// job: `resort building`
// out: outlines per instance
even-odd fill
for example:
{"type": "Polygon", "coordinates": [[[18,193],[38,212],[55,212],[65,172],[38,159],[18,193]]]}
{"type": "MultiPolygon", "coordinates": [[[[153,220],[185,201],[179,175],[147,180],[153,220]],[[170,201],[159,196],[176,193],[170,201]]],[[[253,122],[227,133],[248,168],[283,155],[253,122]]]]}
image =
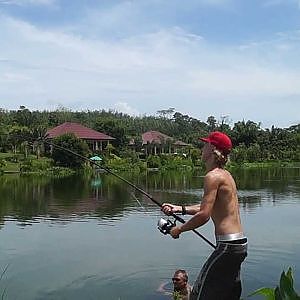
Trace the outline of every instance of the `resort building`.
{"type": "Polygon", "coordinates": [[[106,147],[111,141],[115,140],[115,138],[100,132],[94,130],[84,126],[78,123],[66,122],[62,124],[49,130],[48,130],[46,134],[48,138],[52,139],[67,133],[73,133],[77,137],[81,139],[86,141],[92,151],[101,151],[106,148],[106,147]]]}
{"type": "Polygon", "coordinates": [[[189,146],[189,144],[183,142],[175,139],[158,131],[149,131],[142,134],[142,150],[143,148],[146,156],[147,156],[151,154],[155,155],[160,154],[169,153],[167,154],[177,153],[179,149],[189,146]]]}

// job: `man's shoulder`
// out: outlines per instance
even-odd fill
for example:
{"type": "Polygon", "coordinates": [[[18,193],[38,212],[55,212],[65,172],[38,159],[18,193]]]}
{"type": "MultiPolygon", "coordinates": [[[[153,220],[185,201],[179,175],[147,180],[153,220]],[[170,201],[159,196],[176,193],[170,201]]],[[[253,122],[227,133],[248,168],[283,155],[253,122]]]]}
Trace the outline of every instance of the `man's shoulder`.
{"type": "Polygon", "coordinates": [[[234,180],[230,172],[227,171],[223,169],[217,169],[217,168],[208,172],[205,176],[204,181],[209,185],[217,185],[219,186],[225,184],[225,185],[230,183],[234,180]]]}
{"type": "Polygon", "coordinates": [[[226,176],[223,169],[216,168],[207,172],[204,178],[207,180],[218,180],[226,177],[226,176]]]}

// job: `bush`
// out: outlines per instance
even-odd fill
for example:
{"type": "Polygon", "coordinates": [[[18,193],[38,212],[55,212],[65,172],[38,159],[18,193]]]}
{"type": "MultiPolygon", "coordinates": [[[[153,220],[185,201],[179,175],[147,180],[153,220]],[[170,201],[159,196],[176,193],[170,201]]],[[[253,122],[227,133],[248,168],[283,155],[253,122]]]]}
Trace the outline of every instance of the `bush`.
{"type": "Polygon", "coordinates": [[[147,159],[147,167],[150,168],[160,168],[161,166],[161,160],[159,156],[149,155],[147,159]]]}
{"type": "Polygon", "coordinates": [[[1,168],[6,166],[6,161],[4,159],[0,159],[0,170],[1,168]]]}
{"type": "Polygon", "coordinates": [[[32,159],[27,159],[23,161],[20,165],[20,169],[21,173],[32,172],[40,172],[38,173],[45,171],[50,168],[53,164],[53,160],[44,158],[45,159],[38,159],[40,160],[32,159]]]}
{"type": "Polygon", "coordinates": [[[20,164],[20,172],[23,173],[29,172],[33,172],[33,169],[32,162],[29,158],[28,160],[26,160],[20,164]]]}
{"type": "Polygon", "coordinates": [[[129,159],[132,163],[136,163],[140,161],[139,160],[138,153],[136,151],[130,150],[126,150],[121,153],[121,157],[125,159],[129,159]]]}
{"type": "Polygon", "coordinates": [[[61,167],[53,167],[49,168],[42,173],[46,176],[58,178],[72,176],[70,175],[74,175],[75,171],[69,168],[61,167]]]}
{"type": "Polygon", "coordinates": [[[23,155],[21,154],[14,154],[10,155],[6,157],[6,161],[14,163],[17,163],[21,161],[23,157],[23,155]]]}
{"type": "Polygon", "coordinates": [[[53,144],[65,148],[66,150],[61,150],[54,146],[53,148],[52,157],[56,165],[64,167],[76,168],[80,168],[84,166],[84,160],[81,158],[67,151],[68,150],[71,150],[78,154],[82,156],[87,157],[90,153],[88,146],[86,142],[78,138],[74,134],[65,134],[58,137],[53,140],[53,144]]]}
{"type": "Polygon", "coordinates": [[[250,297],[254,295],[261,295],[265,297],[265,299],[270,300],[300,300],[300,296],[295,292],[293,285],[293,282],[292,271],[290,267],[287,272],[282,272],[280,279],[279,285],[276,286],[276,288],[268,288],[264,287],[257,290],[248,296],[250,296],[250,297]]]}
{"type": "Polygon", "coordinates": [[[134,163],[130,161],[130,159],[119,158],[117,159],[111,159],[107,160],[106,165],[110,170],[125,172],[138,172],[146,170],[146,165],[144,162],[140,161],[134,163]]]}
{"type": "Polygon", "coordinates": [[[190,156],[192,160],[194,165],[196,165],[200,162],[198,161],[201,160],[201,150],[196,148],[193,148],[190,152],[190,156]]]}

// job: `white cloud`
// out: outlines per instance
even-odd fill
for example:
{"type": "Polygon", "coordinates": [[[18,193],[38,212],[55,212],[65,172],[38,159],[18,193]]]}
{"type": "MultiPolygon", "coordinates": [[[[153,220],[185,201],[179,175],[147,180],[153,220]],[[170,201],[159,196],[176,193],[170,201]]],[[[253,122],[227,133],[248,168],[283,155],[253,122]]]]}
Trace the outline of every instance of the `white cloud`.
{"type": "Polygon", "coordinates": [[[1,4],[8,5],[27,6],[32,5],[51,5],[55,4],[56,0],[0,0],[0,6],[1,4]]]}
{"type": "MultiPolygon", "coordinates": [[[[235,119],[262,117],[269,107],[271,99],[285,99],[285,103],[274,105],[274,109],[281,113],[288,112],[293,106],[289,119],[294,120],[299,107],[297,97],[300,93],[299,41],[296,37],[296,32],[287,38],[283,35],[276,39],[263,42],[255,42],[239,47],[222,47],[218,45],[212,45],[202,38],[191,34],[179,28],[166,29],[117,41],[86,39],[74,34],[70,34],[63,31],[43,30],[24,22],[14,19],[0,16],[2,43],[0,51],[0,101],[7,101],[2,106],[13,108],[23,105],[36,109],[52,108],[57,104],[74,109],[109,109],[113,108],[128,114],[152,113],[166,107],[174,107],[179,111],[204,119],[208,116],[226,114],[235,119]],[[262,113],[257,113],[257,106],[262,107],[262,113]],[[297,60],[289,61],[290,56],[295,56],[297,60]],[[117,103],[115,99],[127,99],[117,103]]],[[[267,113],[266,118],[271,118],[267,113]]]]}
{"type": "Polygon", "coordinates": [[[128,103],[124,102],[118,102],[113,106],[115,106],[115,110],[119,112],[133,116],[137,116],[140,115],[139,111],[136,109],[131,107],[128,103]]]}

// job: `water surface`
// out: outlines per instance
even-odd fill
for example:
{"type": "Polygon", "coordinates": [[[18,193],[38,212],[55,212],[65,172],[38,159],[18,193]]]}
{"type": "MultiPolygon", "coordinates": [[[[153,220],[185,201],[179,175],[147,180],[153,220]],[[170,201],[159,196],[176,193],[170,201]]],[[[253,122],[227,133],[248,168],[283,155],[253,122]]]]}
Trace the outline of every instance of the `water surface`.
{"type": "MultiPolygon", "coordinates": [[[[5,295],[4,299],[131,299],[167,299],[156,291],[161,283],[169,280],[176,269],[181,268],[188,270],[191,283],[194,281],[203,263],[212,250],[211,247],[191,232],[183,234],[177,241],[161,234],[156,227],[157,220],[163,216],[158,208],[145,197],[118,179],[108,174],[96,174],[92,176],[80,176],[64,179],[49,179],[42,177],[30,177],[6,176],[0,177],[0,270],[7,269],[0,283],[0,293],[5,295]]],[[[300,224],[300,169],[266,169],[264,170],[244,170],[234,174],[238,185],[241,214],[245,231],[249,239],[249,254],[242,271],[244,296],[262,286],[274,287],[277,283],[281,272],[292,265],[297,289],[300,290],[300,244],[299,240],[300,224]]],[[[203,173],[176,173],[160,173],[126,177],[132,182],[151,194],[159,201],[189,204],[198,203],[203,191],[203,173]]],[[[199,231],[214,243],[213,227],[210,221],[199,231]]]]}

